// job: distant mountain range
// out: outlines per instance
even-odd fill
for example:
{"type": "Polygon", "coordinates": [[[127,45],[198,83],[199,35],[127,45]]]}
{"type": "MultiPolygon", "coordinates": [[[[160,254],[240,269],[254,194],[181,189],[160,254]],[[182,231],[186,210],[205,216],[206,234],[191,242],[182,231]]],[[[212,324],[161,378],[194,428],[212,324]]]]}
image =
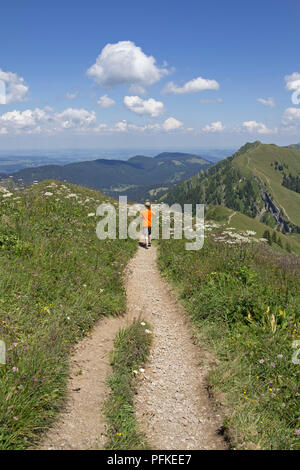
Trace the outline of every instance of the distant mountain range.
{"type": "Polygon", "coordinates": [[[111,196],[127,195],[129,199],[136,200],[147,198],[156,199],[161,193],[165,192],[181,181],[193,176],[201,170],[205,170],[211,166],[211,162],[197,155],[187,153],[171,152],[165,152],[153,157],[138,155],[133,157],[126,161],[120,160],[99,159],[91,161],[76,162],[65,165],[47,165],[31,168],[25,168],[12,174],[14,182],[22,180],[25,185],[31,184],[35,181],[39,182],[48,179],[54,179],[97,189],[111,196]]]}
{"type": "Polygon", "coordinates": [[[243,213],[283,232],[293,232],[300,233],[300,145],[294,145],[287,147],[281,147],[274,145],[266,145],[258,141],[253,143],[247,143],[231,156],[179,184],[160,198],[169,204],[178,203],[200,203],[221,205],[243,213]]]}

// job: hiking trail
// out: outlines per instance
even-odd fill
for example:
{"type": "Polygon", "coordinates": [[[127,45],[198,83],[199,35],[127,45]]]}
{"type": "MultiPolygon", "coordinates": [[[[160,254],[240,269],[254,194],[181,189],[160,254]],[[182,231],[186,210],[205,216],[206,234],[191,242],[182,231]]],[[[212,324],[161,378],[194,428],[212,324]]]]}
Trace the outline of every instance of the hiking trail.
{"type": "Polygon", "coordinates": [[[74,347],[70,361],[70,376],[68,382],[68,393],[66,406],[52,428],[46,432],[41,441],[35,448],[44,450],[93,449],[103,449],[106,441],[106,426],[101,408],[109,393],[105,378],[110,374],[109,353],[119,328],[124,327],[139,318],[149,321],[153,332],[153,341],[149,361],[145,366],[145,372],[138,376],[138,391],[135,401],[137,416],[141,429],[145,434],[152,449],[227,449],[223,438],[216,433],[222,422],[222,417],[213,408],[206,389],[205,380],[210,360],[208,353],[193,342],[192,331],[186,314],[177,301],[171,288],[161,277],[156,262],[156,248],[152,246],[148,251],[140,247],[126,269],[127,313],[122,317],[101,319],[94,327],[90,335],[82,340],[74,347]]]}

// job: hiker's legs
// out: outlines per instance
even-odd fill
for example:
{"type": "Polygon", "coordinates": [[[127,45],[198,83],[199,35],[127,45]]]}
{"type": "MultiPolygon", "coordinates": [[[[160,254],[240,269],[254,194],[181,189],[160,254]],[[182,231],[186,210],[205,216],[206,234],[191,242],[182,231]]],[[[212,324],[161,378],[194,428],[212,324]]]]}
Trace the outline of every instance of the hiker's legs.
{"type": "Polygon", "coordinates": [[[144,227],[143,229],[145,242],[145,247],[148,248],[148,227],[144,227]]]}
{"type": "Polygon", "coordinates": [[[151,246],[151,227],[148,227],[148,246],[151,246]]]}

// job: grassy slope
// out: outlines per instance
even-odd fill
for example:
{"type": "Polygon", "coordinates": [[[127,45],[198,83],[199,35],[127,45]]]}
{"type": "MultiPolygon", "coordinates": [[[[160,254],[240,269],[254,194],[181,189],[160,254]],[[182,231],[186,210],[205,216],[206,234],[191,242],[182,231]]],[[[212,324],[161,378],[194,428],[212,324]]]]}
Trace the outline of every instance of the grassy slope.
{"type": "MultiPolygon", "coordinates": [[[[242,232],[248,230],[252,230],[256,232],[256,238],[262,238],[265,231],[269,230],[271,236],[274,231],[267,225],[255,219],[253,219],[237,211],[234,211],[224,206],[210,206],[206,214],[206,219],[221,222],[224,227],[229,226],[228,222],[230,215],[230,227],[233,227],[237,230],[242,232]]],[[[299,234],[285,235],[277,231],[276,232],[276,236],[281,239],[283,249],[276,244],[273,244],[273,248],[280,253],[286,252],[285,248],[287,243],[289,244],[293,253],[300,255],[300,238],[299,234]]]]}
{"type": "Polygon", "coordinates": [[[224,404],[227,416],[224,422],[225,430],[233,447],[240,449],[299,449],[299,388],[299,365],[293,364],[291,360],[293,352],[292,342],[300,338],[299,284],[300,280],[300,261],[292,257],[277,255],[269,249],[256,244],[254,248],[250,246],[233,246],[215,242],[207,235],[204,247],[198,251],[185,251],[184,240],[162,240],[159,244],[159,265],[164,275],[173,282],[195,326],[199,340],[206,341],[217,356],[217,362],[208,379],[218,401],[224,404]]]}
{"type": "Polygon", "coordinates": [[[253,175],[263,182],[263,187],[271,196],[277,206],[281,207],[285,219],[300,227],[300,194],[281,185],[284,174],[270,165],[276,161],[280,164],[286,164],[289,168],[284,168],[284,172],[296,176],[300,171],[300,151],[295,149],[273,145],[267,145],[256,142],[252,144],[248,143],[232,156],[220,162],[203,173],[198,174],[176,186],[162,196],[161,200],[171,204],[177,202],[181,204],[188,203],[203,203],[222,204],[239,210],[255,217],[259,215],[258,206],[262,209],[264,205],[259,193],[258,187],[255,182],[256,194],[251,194],[248,187],[234,174],[237,170],[247,178],[248,184],[253,180],[253,175]],[[236,195],[231,187],[233,182],[235,190],[241,192],[242,196],[236,195]],[[239,200],[244,206],[244,210],[239,208],[237,204],[239,200]],[[232,201],[228,196],[233,195],[232,201]]]}
{"type": "Polygon", "coordinates": [[[295,175],[300,173],[300,151],[298,150],[272,145],[260,144],[259,146],[233,160],[233,164],[237,166],[243,172],[249,170],[256,175],[264,180],[274,197],[274,200],[281,206],[293,224],[300,225],[300,194],[288,189],[281,184],[282,180],[282,173],[272,167],[271,163],[275,161],[286,163],[289,168],[285,170],[288,174],[290,172],[295,175]]]}
{"type": "Polygon", "coordinates": [[[107,449],[123,450],[128,449],[140,450],[149,448],[144,435],[140,432],[138,423],[136,419],[134,405],[134,395],[136,392],[136,382],[135,378],[140,368],[144,365],[149,353],[151,341],[151,334],[148,333],[150,325],[140,320],[133,323],[128,327],[119,331],[114,344],[114,348],[111,353],[111,364],[113,372],[108,379],[108,383],[111,389],[110,395],[104,406],[104,409],[108,424],[108,428],[107,432],[109,440],[106,446],[107,449]]]}
{"type": "Polygon", "coordinates": [[[128,260],[134,253],[136,244],[130,240],[98,240],[95,233],[97,220],[95,216],[88,217],[105,198],[98,192],[80,187],[47,182],[16,193],[5,199],[0,192],[0,338],[6,342],[8,351],[6,368],[1,370],[0,397],[0,449],[21,449],[26,447],[35,436],[52,422],[62,402],[68,370],[68,354],[71,345],[84,335],[88,335],[95,321],[104,315],[117,315],[125,310],[125,293],[122,281],[122,272],[128,260]]]}

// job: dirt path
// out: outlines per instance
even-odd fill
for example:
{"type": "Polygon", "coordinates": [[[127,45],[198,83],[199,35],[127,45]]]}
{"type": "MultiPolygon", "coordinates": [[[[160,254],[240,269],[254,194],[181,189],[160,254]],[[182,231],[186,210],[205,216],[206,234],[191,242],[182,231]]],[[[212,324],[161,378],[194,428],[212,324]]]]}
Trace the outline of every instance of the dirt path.
{"type": "Polygon", "coordinates": [[[221,418],[213,409],[205,387],[205,378],[207,371],[208,354],[193,343],[192,333],[186,314],[178,304],[171,289],[161,277],[156,264],[156,248],[152,248],[141,255],[143,263],[137,257],[134,270],[131,276],[132,286],[128,293],[132,304],[140,307],[142,314],[152,325],[154,336],[154,342],[149,362],[141,379],[136,402],[137,417],[153,449],[225,449],[226,447],[222,438],[217,435],[217,430],[221,423],[221,418]],[[198,365],[203,361],[206,365],[198,365]]]}
{"type": "Polygon", "coordinates": [[[192,336],[185,314],[177,304],[169,287],[162,279],[156,265],[156,248],[147,250],[140,248],[127,267],[127,314],[121,318],[107,318],[100,321],[94,328],[91,335],[77,344],[71,362],[71,374],[68,385],[68,402],[57,423],[45,436],[38,449],[102,449],[105,444],[105,423],[100,409],[109,392],[105,380],[110,371],[108,355],[118,330],[138,317],[148,320],[152,324],[154,336],[150,362],[139,381],[139,392],[136,399],[137,417],[153,449],[225,449],[224,441],[215,432],[221,424],[221,418],[212,409],[205,387],[205,378],[207,366],[197,366],[200,362],[206,359],[200,349],[193,344],[192,336]]]}
{"type": "Polygon", "coordinates": [[[233,212],[229,215],[227,225],[230,225],[232,217],[235,215],[236,215],[236,211],[233,212]]]}

